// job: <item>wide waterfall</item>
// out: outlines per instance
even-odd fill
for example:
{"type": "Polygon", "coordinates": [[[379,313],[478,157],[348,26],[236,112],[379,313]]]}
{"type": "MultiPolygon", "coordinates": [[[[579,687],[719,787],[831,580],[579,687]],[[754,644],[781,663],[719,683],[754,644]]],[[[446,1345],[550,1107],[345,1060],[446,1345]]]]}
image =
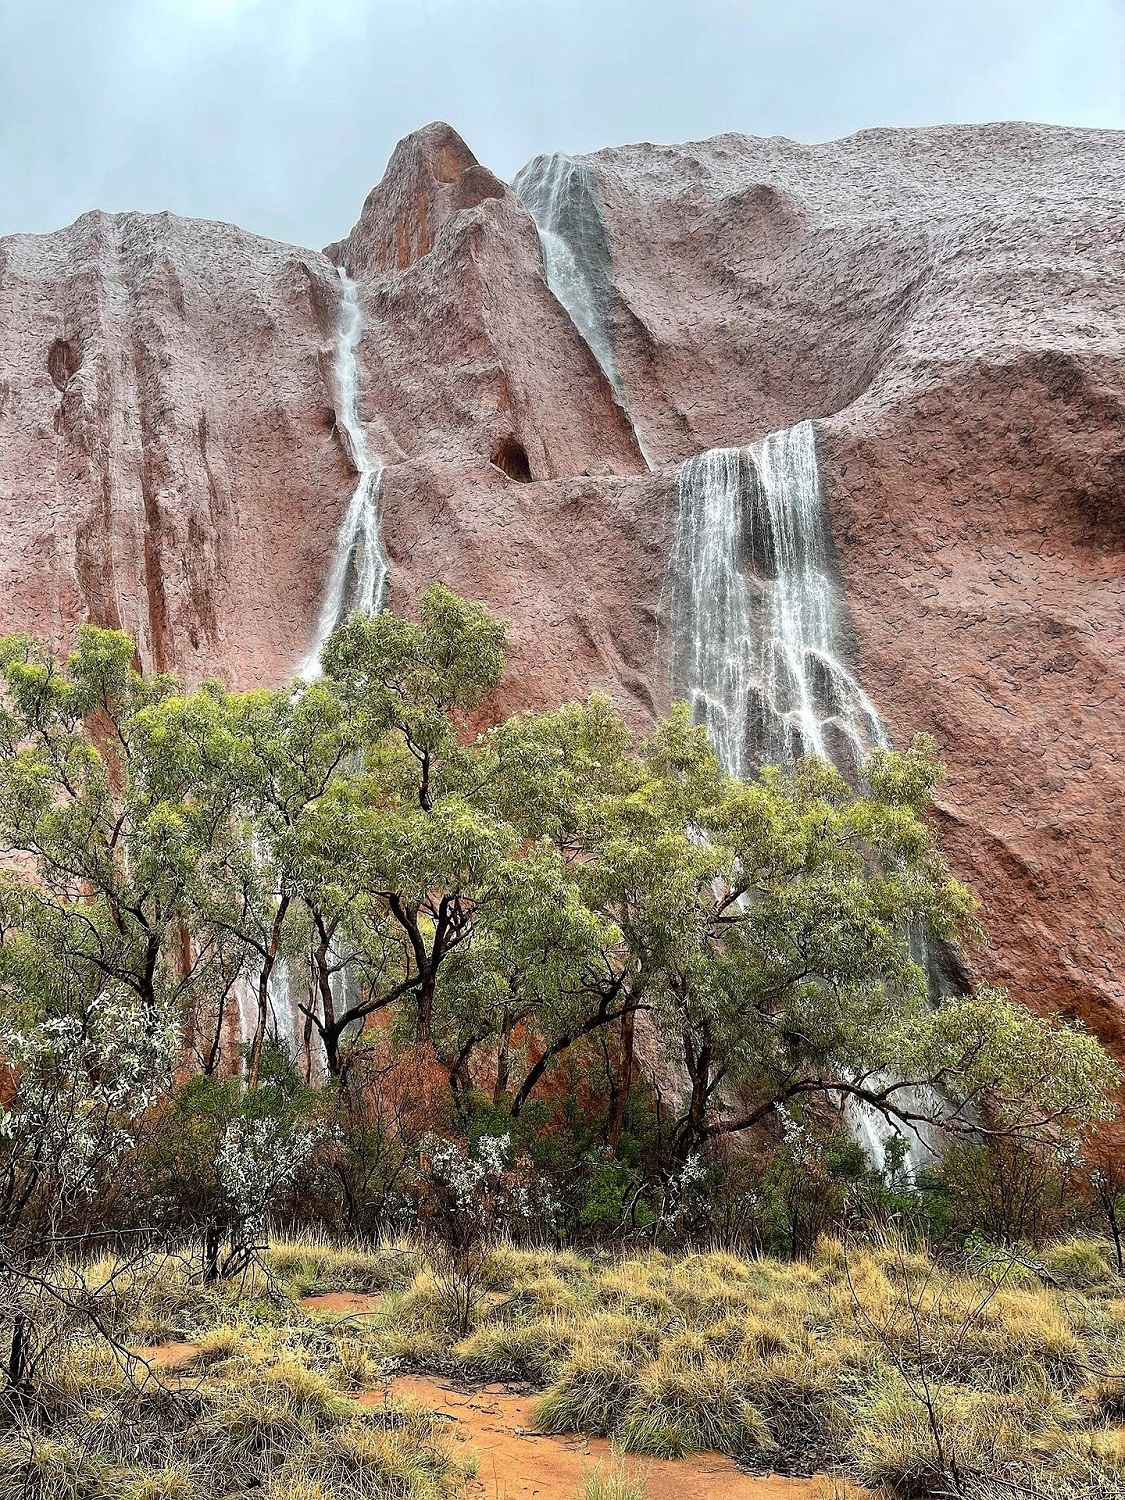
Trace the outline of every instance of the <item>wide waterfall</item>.
{"type": "Polygon", "coordinates": [[[609,233],[593,167],[559,152],[537,157],[520,171],[513,183],[514,191],[536,222],[549,287],[596,358],[632,428],[645,463],[652,466],[630,412],[615,353],[614,316],[617,294],[613,277],[609,233]]]}
{"type": "Polygon", "coordinates": [[[351,612],[374,615],[381,610],[389,569],[381,538],[379,500],[383,465],[379,457],[371,453],[359,409],[359,374],[356,353],[364,322],[356,284],[340,270],[342,291],[336,348],[333,368],[337,405],[337,424],[358,475],[339,532],[316,631],[316,636],[300,673],[307,682],[318,676],[321,649],[336,625],[351,612]]]}
{"type": "MultiPolygon", "coordinates": [[[[864,755],[888,742],[880,716],[842,656],[840,639],[847,629],[846,609],[833,578],[833,553],[817,459],[814,425],[807,421],[746,448],[713,449],[683,463],[678,475],[678,511],[672,563],[673,615],[672,691],[691,703],[695,721],[705,724],[723,765],[742,778],[764,764],[786,764],[805,752],[823,755],[853,780],[864,755]]],[[[847,1112],[852,1129],[873,1162],[880,1162],[893,1127],[873,1109],[852,1104],[847,1112]]],[[[907,1169],[912,1172],[928,1158],[933,1142],[907,1136],[907,1169]]],[[[924,967],[930,964],[924,937],[911,940],[924,967]]]]}
{"type": "Polygon", "coordinates": [[[749,447],[710,450],[682,464],[678,480],[678,512],[673,559],[673,694],[690,700],[696,720],[707,725],[721,760],[734,775],[745,776],[764,762],[784,763],[803,753],[823,754],[851,776],[863,755],[887,740],[879,715],[840,655],[841,606],[832,576],[832,547],[824,509],[812,422],[804,422],[749,447]]]}

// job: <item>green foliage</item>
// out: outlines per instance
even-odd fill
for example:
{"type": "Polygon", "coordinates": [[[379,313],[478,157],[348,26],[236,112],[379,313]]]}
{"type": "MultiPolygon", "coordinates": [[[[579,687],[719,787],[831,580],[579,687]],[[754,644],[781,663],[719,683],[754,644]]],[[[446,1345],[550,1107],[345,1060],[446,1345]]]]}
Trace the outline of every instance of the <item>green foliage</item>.
{"type": "Polygon", "coordinates": [[[941,771],[931,741],[871,756],[856,789],[816,758],[740,781],[728,776],[681,704],[640,743],[605,696],[481,727],[504,670],[505,628],[480,608],[435,585],[421,598],[417,620],[351,618],[332,635],[318,682],[249,694],[140,676],[128,637],[88,626],[62,663],[20,636],[0,643],[0,841],[11,857],[0,891],[0,1062],[6,1068],[0,1129],[4,1225],[71,1225],[112,1200],[123,1224],[203,1234],[208,1275],[243,1264],[272,1216],[321,1221],[382,1237],[425,1215],[425,1143],[439,1138],[474,1160],[486,1139],[509,1141],[514,1179],[534,1186],[509,1229],[562,1242],[645,1235],[658,1244],[725,1236],[804,1254],[829,1223],[917,1214],[917,1199],[899,1164],[867,1164],[842,1123],[853,1100],[901,1131],[937,1120],[966,1169],[933,1185],[930,1224],[1001,1240],[1055,1233],[1046,1183],[1031,1217],[984,1190],[1008,1152],[1070,1151],[1080,1130],[1106,1117],[1117,1072],[1093,1038],[985,987],[932,1004],[910,938],[969,943],[977,937],[974,901],[943,864],[928,815],[941,771]]]}

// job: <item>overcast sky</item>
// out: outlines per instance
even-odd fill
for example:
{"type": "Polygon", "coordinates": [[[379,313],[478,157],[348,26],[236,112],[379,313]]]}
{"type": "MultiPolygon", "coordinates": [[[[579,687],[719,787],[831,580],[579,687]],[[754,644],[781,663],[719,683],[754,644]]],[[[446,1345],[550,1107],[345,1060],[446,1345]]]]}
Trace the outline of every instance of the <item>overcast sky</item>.
{"type": "Polygon", "coordinates": [[[317,247],[346,233],[398,138],[431,119],[445,118],[459,130],[480,159],[506,179],[540,150],[584,151],[635,140],[680,141],[732,130],[824,141],[869,126],[1015,118],[1125,128],[1125,0],[0,0],[0,233],[60,228],[88,208],[161,210],[227,220],[280,239],[317,247]]]}

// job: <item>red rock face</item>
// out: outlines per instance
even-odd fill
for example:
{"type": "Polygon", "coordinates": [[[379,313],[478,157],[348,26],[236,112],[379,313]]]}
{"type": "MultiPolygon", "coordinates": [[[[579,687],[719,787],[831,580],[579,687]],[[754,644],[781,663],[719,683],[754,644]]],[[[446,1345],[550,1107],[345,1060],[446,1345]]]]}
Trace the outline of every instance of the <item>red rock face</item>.
{"type": "Polygon", "coordinates": [[[645,444],[667,463],[706,446],[743,443],[806,417],[821,418],[822,462],[847,598],[855,625],[858,673],[900,746],[917,730],[934,734],[950,772],[942,797],[945,844],[956,870],[976,891],[995,944],[974,966],[1039,1008],[1082,1016],[1121,1051],[1125,1038],[1125,877],[1118,854],[1125,803],[1125,167],[1125,135],[1015,126],[868,133],[824,147],[731,136],[684,148],[630,147],[593,156],[616,260],[618,361],[645,444]]]}
{"type": "Polygon", "coordinates": [[[941,809],[951,861],[978,894],[997,944],[975,963],[1035,1006],[1080,1014],[1119,1047],[1125,1010],[1119,835],[1125,804],[1123,605],[1125,520],[1125,141],[1116,134],[1011,126],[866,134],[822,148],[731,136],[685,148],[628,147],[588,157],[601,196],[612,261],[614,356],[627,404],[658,471],[651,475],[602,370],[547,286],[535,224],[449,127],[431,126],[401,144],[350,235],[322,255],[261,240],[230,227],[155,216],[90,214],[57,235],[0,240],[0,630],[26,629],[61,647],[85,618],[132,630],[146,663],[248,683],[285,681],[311,641],[339,521],[355,478],[336,428],[333,364],[340,293],[336,265],[357,281],[365,319],[357,369],[370,449],[386,461],[381,503],[394,609],[406,609],[433,577],[483,600],[512,621],[505,707],[545,705],[603,686],[640,726],[668,701],[667,567],[675,510],[674,463],[707,446],[744,443],[805,418],[818,418],[822,465],[861,679],[900,745],[919,729],[935,734],[950,771],[941,809]]]}
{"type": "Polygon", "coordinates": [[[943,842],[952,864],[978,895],[994,944],[975,966],[1041,1009],[1079,1016],[1125,1051],[1125,927],[1121,919],[1125,879],[1119,856],[1125,798],[1125,517],[1114,481],[1122,460],[1121,364],[1032,352],[995,365],[983,362],[869,425],[859,409],[828,424],[830,494],[865,680],[900,744],[917,728],[934,734],[950,773],[940,799],[943,842]]]}
{"type": "Polygon", "coordinates": [[[361,351],[364,417],[372,422],[373,444],[389,461],[405,458],[475,467],[492,465],[530,480],[645,472],[633,433],[594,357],[545,283],[539,241],[533,221],[509,190],[478,165],[460,138],[446,126],[432,126],[399,146],[349,238],[330,250],[361,285],[365,322],[361,351]]]}
{"type": "Polygon", "coordinates": [[[62,647],[83,620],[120,627],[134,634],[146,665],[177,667],[193,679],[220,670],[240,682],[287,674],[319,599],[324,566],[349,481],[328,381],[339,280],[325,257],[260,240],[228,226],[157,216],[92,214],[56,235],[0,240],[0,631],[25,630],[62,647]]]}

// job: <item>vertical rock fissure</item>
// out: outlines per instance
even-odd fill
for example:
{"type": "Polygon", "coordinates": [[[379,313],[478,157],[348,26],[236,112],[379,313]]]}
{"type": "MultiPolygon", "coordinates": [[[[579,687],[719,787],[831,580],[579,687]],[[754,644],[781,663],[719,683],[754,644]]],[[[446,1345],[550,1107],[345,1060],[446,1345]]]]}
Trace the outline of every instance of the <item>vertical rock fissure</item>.
{"type": "Polygon", "coordinates": [[[140,480],[143,520],[143,574],[146,594],[152,664],[157,673],[168,671],[172,653],[169,646],[170,624],[164,577],[163,523],[157,485],[158,466],[154,449],[159,441],[148,392],[149,384],[145,352],[138,338],[134,345],[140,448],[140,480]]]}

